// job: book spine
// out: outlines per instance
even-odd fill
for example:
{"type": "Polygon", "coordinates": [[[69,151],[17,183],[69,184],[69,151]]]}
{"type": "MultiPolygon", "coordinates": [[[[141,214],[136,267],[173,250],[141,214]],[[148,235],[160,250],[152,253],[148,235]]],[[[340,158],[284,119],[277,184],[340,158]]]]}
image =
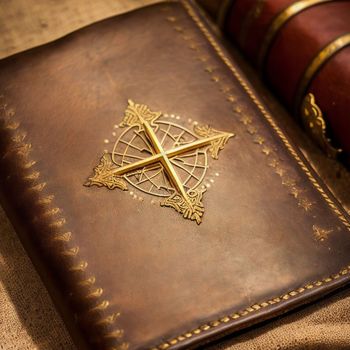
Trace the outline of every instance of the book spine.
{"type": "Polygon", "coordinates": [[[117,327],[116,321],[119,313],[114,313],[108,300],[102,297],[103,289],[99,286],[82,253],[79,246],[75,244],[74,235],[70,229],[61,209],[55,206],[55,194],[50,192],[49,185],[40,172],[40,166],[35,159],[35,152],[25,132],[16,118],[15,108],[10,105],[4,95],[0,95],[0,197],[1,203],[14,226],[23,244],[39,273],[79,349],[125,350],[129,345],[123,341],[123,331],[117,327]]]}
{"type": "Polygon", "coordinates": [[[258,69],[261,74],[292,113],[298,118],[303,116],[302,108],[304,100],[309,93],[313,94],[316,102],[322,112],[327,128],[328,135],[332,138],[333,143],[340,146],[346,159],[350,164],[350,121],[348,115],[348,108],[350,101],[350,94],[346,92],[350,91],[350,1],[310,0],[293,1],[287,0],[256,0],[248,1],[242,0],[228,1],[223,0],[221,8],[214,17],[220,22],[223,30],[245,55],[258,69]]]}

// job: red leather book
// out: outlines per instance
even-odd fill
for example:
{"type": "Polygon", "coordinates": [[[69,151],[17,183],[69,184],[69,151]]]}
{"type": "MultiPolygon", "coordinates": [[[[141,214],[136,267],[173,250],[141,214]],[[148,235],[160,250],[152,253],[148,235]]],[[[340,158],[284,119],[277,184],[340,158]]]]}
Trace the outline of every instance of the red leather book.
{"type": "Polygon", "coordinates": [[[312,93],[315,97],[315,102],[320,108],[326,121],[328,132],[335,144],[342,148],[348,160],[350,155],[350,120],[349,116],[350,94],[350,1],[308,0],[299,1],[291,0],[235,0],[228,3],[223,1],[226,12],[222,14],[224,30],[258,68],[275,92],[284,102],[287,107],[298,117],[303,114],[302,103],[308,93],[312,93]]]}

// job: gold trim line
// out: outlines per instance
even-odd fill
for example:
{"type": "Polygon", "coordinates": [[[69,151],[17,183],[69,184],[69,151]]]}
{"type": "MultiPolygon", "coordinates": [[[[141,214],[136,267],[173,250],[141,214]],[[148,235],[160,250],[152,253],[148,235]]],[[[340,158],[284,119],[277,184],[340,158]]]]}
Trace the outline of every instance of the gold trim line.
{"type": "Polygon", "coordinates": [[[304,96],[311,82],[317,73],[324,64],[333,56],[342,49],[349,45],[350,45],[350,33],[346,33],[331,42],[322,49],[313,59],[309,65],[306,69],[299,83],[296,92],[295,99],[295,111],[298,113],[304,96]]]}
{"type": "Polygon", "coordinates": [[[258,65],[262,74],[263,72],[264,66],[268,52],[274,40],[278,33],[285,24],[293,17],[301,12],[314,6],[333,1],[331,0],[302,0],[297,2],[296,2],[286,8],[281,12],[277,15],[270,25],[265,35],[259,50],[258,57],[258,65]]]}

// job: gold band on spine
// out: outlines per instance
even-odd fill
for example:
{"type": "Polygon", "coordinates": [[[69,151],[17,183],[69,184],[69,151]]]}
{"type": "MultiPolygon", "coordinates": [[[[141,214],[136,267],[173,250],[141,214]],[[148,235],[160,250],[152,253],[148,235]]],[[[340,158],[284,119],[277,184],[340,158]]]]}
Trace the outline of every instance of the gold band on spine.
{"type": "Polygon", "coordinates": [[[294,103],[296,113],[298,113],[304,96],[308,87],[315,76],[322,66],[332,57],[338,52],[345,47],[350,45],[350,32],[339,37],[331,42],[322,49],[314,58],[306,69],[298,85],[295,96],[294,103]]]}
{"type": "Polygon", "coordinates": [[[258,56],[258,64],[261,72],[263,72],[265,60],[270,48],[272,43],[280,30],[290,19],[301,12],[313,6],[333,1],[331,0],[302,0],[296,2],[289,6],[280,13],[275,18],[270,25],[261,44],[258,56]]]}
{"type": "Polygon", "coordinates": [[[219,8],[218,14],[217,16],[217,20],[216,20],[219,27],[222,31],[224,29],[225,21],[227,17],[228,11],[233,3],[233,0],[222,0],[222,2],[219,8]]]}

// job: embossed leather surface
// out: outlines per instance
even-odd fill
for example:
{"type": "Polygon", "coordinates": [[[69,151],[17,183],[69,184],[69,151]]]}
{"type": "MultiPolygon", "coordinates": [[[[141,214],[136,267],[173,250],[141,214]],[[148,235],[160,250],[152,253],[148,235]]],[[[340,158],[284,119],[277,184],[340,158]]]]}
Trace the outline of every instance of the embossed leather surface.
{"type": "Polygon", "coordinates": [[[291,0],[268,1],[261,0],[243,1],[234,1],[227,18],[225,29],[229,35],[240,47],[250,60],[258,66],[275,92],[292,112],[299,115],[300,101],[309,91],[314,94],[328,124],[328,132],[334,142],[344,149],[348,163],[349,162],[350,146],[350,127],[348,115],[349,95],[349,67],[350,49],[349,44],[330,57],[309,80],[309,84],[303,88],[301,87],[306,70],[317,56],[323,57],[327,54],[319,54],[327,45],[350,31],[350,1],[334,1],[319,3],[309,7],[292,16],[280,28],[267,48],[264,63],[259,62],[259,55],[266,39],[269,28],[278,16],[290,6],[299,1],[291,0]]]}
{"type": "Polygon", "coordinates": [[[68,326],[82,348],[180,348],[200,344],[274,316],[322,295],[346,283],[350,272],[348,256],[350,245],[348,217],[315,176],[300,154],[285,136],[234,63],[229,60],[194,9],[186,3],[168,3],[154,6],[92,25],[53,43],[3,60],[0,65],[1,113],[1,180],[2,200],[24,243],[41,273],[68,326]],[[194,121],[236,134],[209,169],[207,176],[215,180],[205,195],[204,202],[206,209],[201,226],[184,219],[173,210],[150,204],[153,197],[147,196],[141,203],[126,193],[83,185],[105,148],[104,140],[113,138],[114,126],[122,117],[129,98],[167,113],[181,116],[179,123],[194,121]]]}

